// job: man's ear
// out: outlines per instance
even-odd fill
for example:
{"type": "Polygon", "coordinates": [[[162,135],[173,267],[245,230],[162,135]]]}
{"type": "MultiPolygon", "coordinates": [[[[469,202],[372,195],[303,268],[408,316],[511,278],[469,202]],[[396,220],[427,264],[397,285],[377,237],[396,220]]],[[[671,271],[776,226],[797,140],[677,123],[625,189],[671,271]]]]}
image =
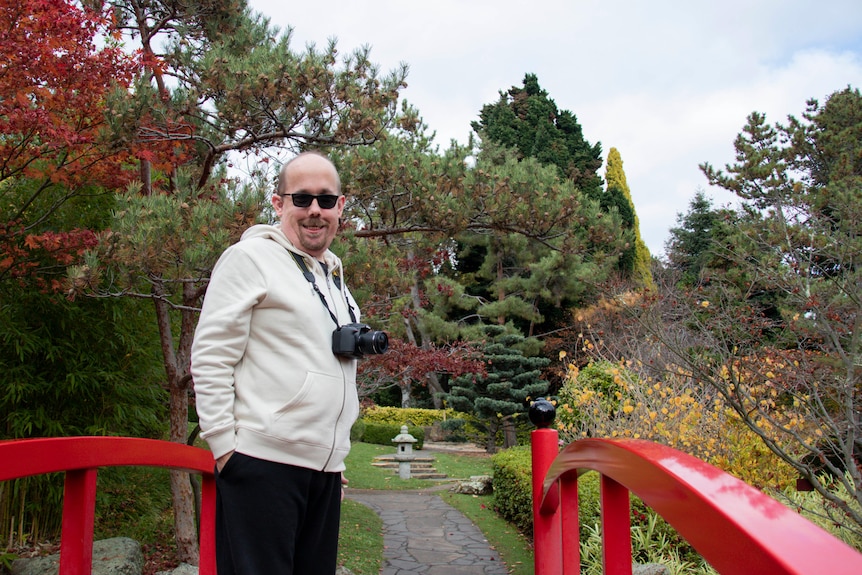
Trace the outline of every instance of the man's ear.
{"type": "Polygon", "coordinates": [[[282,211],[284,206],[284,202],[283,197],[277,194],[273,194],[271,197],[271,202],[278,216],[281,217],[282,211]]]}

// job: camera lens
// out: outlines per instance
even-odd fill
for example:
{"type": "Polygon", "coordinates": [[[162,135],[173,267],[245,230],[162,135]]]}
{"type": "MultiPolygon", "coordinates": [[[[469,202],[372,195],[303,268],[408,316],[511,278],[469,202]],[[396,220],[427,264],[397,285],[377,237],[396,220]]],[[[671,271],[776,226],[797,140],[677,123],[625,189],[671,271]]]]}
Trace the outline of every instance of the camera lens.
{"type": "Polygon", "coordinates": [[[356,345],[357,350],[364,354],[383,354],[388,348],[388,337],[386,333],[382,331],[368,331],[357,336],[356,345]]]}

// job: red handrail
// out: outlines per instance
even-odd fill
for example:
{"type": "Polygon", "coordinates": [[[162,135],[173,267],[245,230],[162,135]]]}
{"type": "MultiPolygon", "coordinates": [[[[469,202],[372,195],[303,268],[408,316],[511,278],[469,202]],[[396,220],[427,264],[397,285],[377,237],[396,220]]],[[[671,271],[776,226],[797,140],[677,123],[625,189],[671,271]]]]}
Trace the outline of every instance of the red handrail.
{"type": "Polygon", "coordinates": [[[215,575],[215,498],[214,461],[211,453],[207,450],[170,442],[136,438],[114,437],[66,437],[0,441],[0,481],[55,472],[65,472],[65,479],[59,575],[89,575],[91,571],[97,471],[99,467],[122,466],[146,466],[167,468],[201,474],[200,562],[199,575],[215,575]]]}
{"type": "Polygon", "coordinates": [[[560,452],[557,432],[548,428],[532,431],[534,531],[536,575],[578,574],[580,570],[577,516],[577,475],[591,469],[601,474],[601,491],[604,573],[609,574],[632,575],[629,494],[633,493],[671,524],[719,573],[809,575],[831,574],[858,575],[862,572],[862,554],[795,512],[742,481],[699,459],[663,445],[641,440],[584,439],[571,443],[560,452]],[[548,527],[559,523],[563,528],[548,527]]]}

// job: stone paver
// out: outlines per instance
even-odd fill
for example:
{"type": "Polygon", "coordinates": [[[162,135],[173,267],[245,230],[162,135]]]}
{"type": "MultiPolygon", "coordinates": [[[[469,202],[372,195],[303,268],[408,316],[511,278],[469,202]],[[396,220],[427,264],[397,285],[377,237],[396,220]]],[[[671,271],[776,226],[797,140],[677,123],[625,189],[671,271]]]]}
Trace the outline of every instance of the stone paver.
{"type": "Polygon", "coordinates": [[[371,508],[382,518],[384,530],[384,563],[380,575],[506,575],[508,571],[498,554],[489,544],[479,529],[461,513],[446,503],[434,491],[374,491],[345,489],[346,496],[371,508]]]}

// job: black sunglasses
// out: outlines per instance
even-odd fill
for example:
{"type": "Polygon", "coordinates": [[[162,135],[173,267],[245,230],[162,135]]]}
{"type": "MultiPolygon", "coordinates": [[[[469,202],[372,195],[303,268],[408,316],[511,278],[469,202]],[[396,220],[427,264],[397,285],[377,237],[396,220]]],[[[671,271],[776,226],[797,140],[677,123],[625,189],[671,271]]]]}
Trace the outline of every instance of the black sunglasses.
{"type": "Polygon", "coordinates": [[[315,195],[306,193],[295,193],[293,194],[280,194],[282,198],[286,196],[290,197],[294,206],[300,208],[306,208],[310,206],[313,200],[317,200],[318,206],[322,209],[330,209],[335,207],[340,196],[328,194],[315,195]]]}

